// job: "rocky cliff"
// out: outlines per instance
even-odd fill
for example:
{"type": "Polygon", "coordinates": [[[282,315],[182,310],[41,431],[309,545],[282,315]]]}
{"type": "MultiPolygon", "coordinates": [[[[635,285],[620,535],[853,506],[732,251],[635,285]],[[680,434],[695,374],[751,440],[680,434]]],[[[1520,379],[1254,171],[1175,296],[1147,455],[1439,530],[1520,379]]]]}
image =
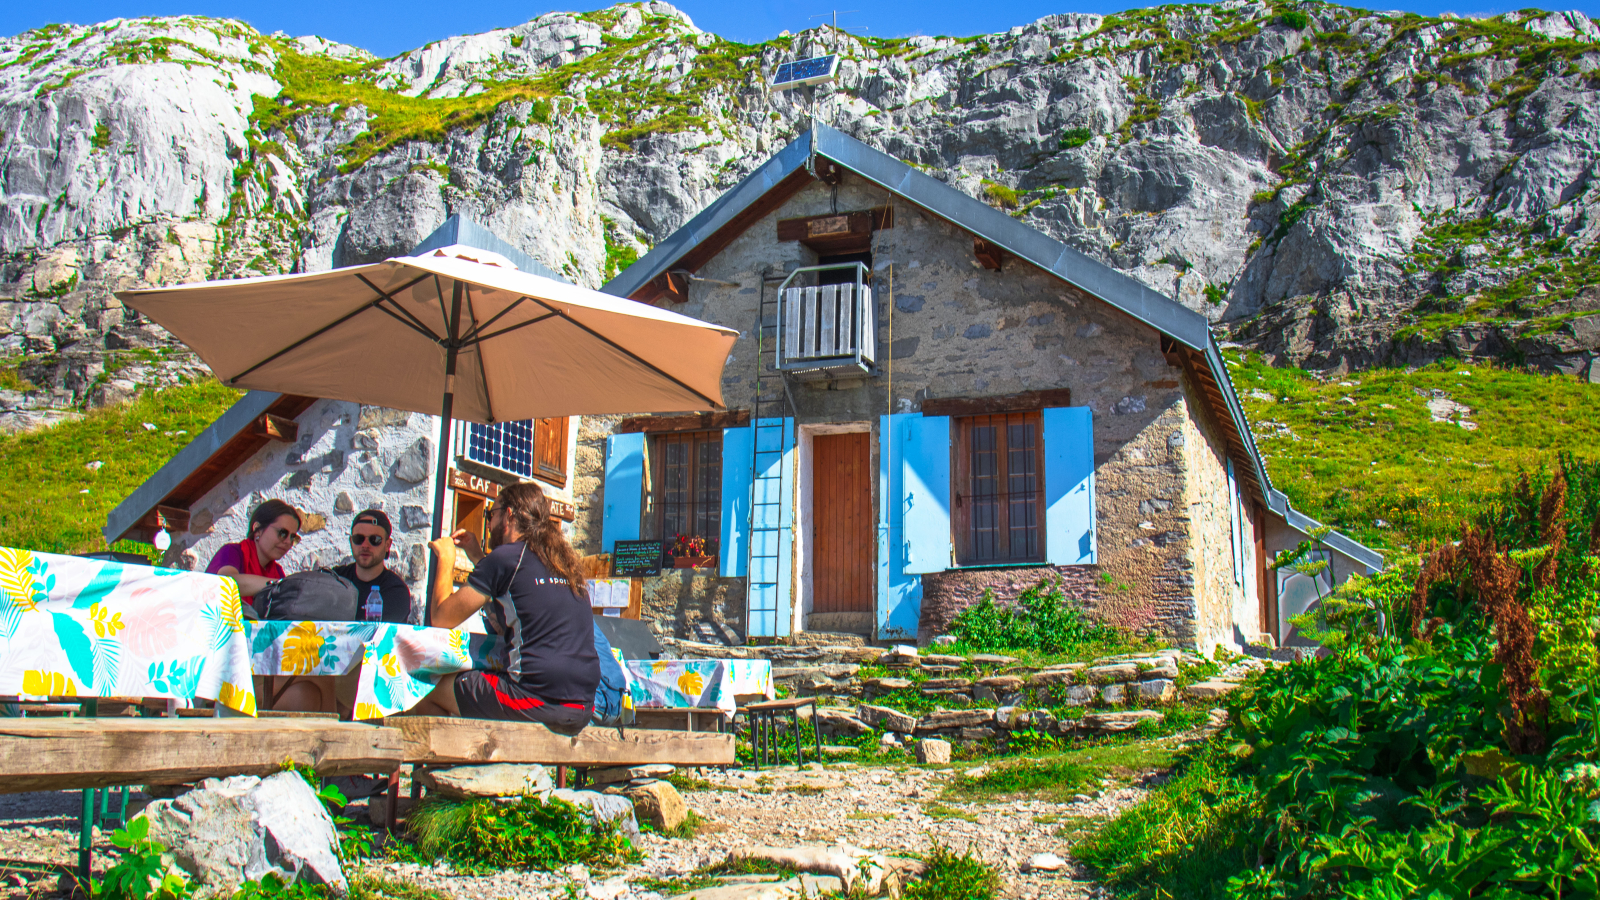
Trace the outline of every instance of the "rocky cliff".
{"type": "Polygon", "coordinates": [[[582,284],[597,285],[690,217],[816,119],[831,124],[1013,214],[1203,312],[1226,334],[1284,363],[1334,370],[1422,362],[1445,354],[1505,359],[1600,381],[1600,253],[1591,179],[1600,151],[1600,32],[1582,13],[1524,13],[1470,20],[1368,12],[1319,3],[1224,2],[1103,16],[1062,14],[978,38],[867,39],[824,29],[743,46],[704,32],[666,3],[625,4],[592,13],[546,15],[518,27],[445,40],[388,60],[313,37],[263,35],[236,21],[186,17],[53,26],[0,41],[0,427],[20,428],[198,372],[181,346],[117,302],[111,291],[136,285],[314,269],[371,261],[406,250],[454,211],[470,215],[582,284]],[[835,50],[842,56],[837,84],[775,93],[765,83],[779,62],[835,50]]]}

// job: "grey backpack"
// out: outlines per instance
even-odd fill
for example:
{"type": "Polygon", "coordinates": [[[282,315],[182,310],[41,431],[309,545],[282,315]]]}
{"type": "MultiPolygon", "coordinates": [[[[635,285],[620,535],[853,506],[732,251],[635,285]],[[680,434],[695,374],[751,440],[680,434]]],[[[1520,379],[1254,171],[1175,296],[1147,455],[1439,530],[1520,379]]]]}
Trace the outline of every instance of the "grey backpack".
{"type": "Polygon", "coordinates": [[[327,568],[289,575],[257,594],[251,602],[261,620],[278,620],[355,621],[360,619],[359,592],[353,583],[327,568]]]}

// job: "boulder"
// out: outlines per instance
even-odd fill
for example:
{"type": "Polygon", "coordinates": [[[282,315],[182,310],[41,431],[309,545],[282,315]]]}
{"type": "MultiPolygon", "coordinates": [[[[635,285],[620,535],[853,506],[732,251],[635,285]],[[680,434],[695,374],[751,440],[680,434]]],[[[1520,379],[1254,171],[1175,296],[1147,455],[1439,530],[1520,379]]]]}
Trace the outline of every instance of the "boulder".
{"type": "Polygon", "coordinates": [[[1082,664],[1071,664],[1067,665],[1047,667],[1031,675],[1026,682],[1027,687],[1042,687],[1061,684],[1071,684],[1079,680],[1079,674],[1087,667],[1082,664]]]}
{"type": "Polygon", "coordinates": [[[587,790],[555,789],[550,796],[578,806],[592,822],[617,822],[625,833],[636,842],[640,834],[632,801],[623,796],[587,790]]]}
{"type": "Polygon", "coordinates": [[[647,765],[611,767],[587,770],[588,783],[592,785],[601,785],[632,781],[636,779],[651,778],[663,778],[675,772],[675,767],[668,764],[647,764],[647,765]]]}
{"type": "Polygon", "coordinates": [[[1175,679],[1179,676],[1176,664],[1169,660],[1162,660],[1158,665],[1147,667],[1141,667],[1139,675],[1140,680],[1163,679],[1175,679]]]}
{"type": "Polygon", "coordinates": [[[423,772],[417,779],[426,788],[443,796],[455,799],[531,795],[547,796],[554,786],[551,775],[546,767],[539,765],[493,764],[487,765],[461,766],[423,772]]]}
{"type": "Polygon", "coordinates": [[[205,780],[199,786],[175,798],[152,801],[143,812],[150,824],[149,838],[168,846],[176,863],[210,892],[228,897],[242,881],[256,880],[271,872],[288,884],[302,877],[314,884],[324,884],[341,897],[349,890],[337,856],[338,836],[327,810],[303,778],[295,772],[284,772],[263,779],[251,775],[205,780]]]}
{"type": "Polygon", "coordinates": [[[872,726],[880,726],[889,731],[904,733],[911,733],[916,730],[917,722],[915,717],[884,707],[865,704],[857,706],[857,718],[872,726]]]}
{"type": "Polygon", "coordinates": [[[1005,675],[1003,676],[993,676],[979,680],[977,684],[998,692],[1009,693],[1019,691],[1025,682],[1022,677],[1014,675],[1005,675]]]}
{"type": "Polygon", "coordinates": [[[1164,713],[1152,710],[1135,710],[1129,711],[1089,714],[1080,719],[1080,728],[1105,733],[1112,733],[1130,730],[1145,721],[1164,722],[1164,713]]]}
{"type": "Polygon", "coordinates": [[[932,738],[927,738],[918,742],[916,746],[916,755],[919,763],[927,765],[948,765],[951,760],[951,744],[943,740],[932,738]]]}
{"type": "Polygon", "coordinates": [[[1100,689],[1100,698],[1105,704],[1119,705],[1127,701],[1128,685],[1121,683],[1104,684],[1100,689]]]}
{"type": "Polygon", "coordinates": [[[1052,853],[1039,853],[1033,855],[1029,860],[1025,869],[1029,871],[1052,872],[1058,871],[1066,867],[1066,862],[1060,857],[1052,853]]]}
{"type": "Polygon", "coordinates": [[[1220,681],[1208,681],[1189,685],[1185,690],[1189,697],[1199,699],[1211,699],[1220,697],[1240,687],[1239,683],[1220,681]]]}
{"type": "Polygon", "coordinates": [[[669,782],[654,781],[647,784],[629,788],[623,795],[632,802],[635,816],[660,831],[671,831],[681,826],[687,818],[688,809],[680,794],[669,782]]]}

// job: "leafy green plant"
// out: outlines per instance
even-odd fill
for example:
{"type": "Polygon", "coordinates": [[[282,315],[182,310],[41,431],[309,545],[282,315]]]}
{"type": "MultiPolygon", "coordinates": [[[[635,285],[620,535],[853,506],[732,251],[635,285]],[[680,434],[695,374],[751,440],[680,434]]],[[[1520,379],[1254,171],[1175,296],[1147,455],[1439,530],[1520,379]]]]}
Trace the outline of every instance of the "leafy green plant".
{"type": "Polygon", "coordinates": [[[1092,129],[1082,127],[1064,130],[1061,135],[1059,141],[1059,149],[1075,149],[1088,143],[1095,135],[1092,129]]]}
{"type": "Polygon", "coordinates": [[[181,872],[164,858],[167,848],[158,842],[148,838],[149,820],[139,815],[111,835],[112,844],[124,852],[122,858],[106,870],[102,880],[91,882],[91,892],[97,898],[108,900],[183,900],[192,894],[191,887],[181,872]]]}
{"type": "Polygon", "coordinates": [[[578,861],[594,867],[614,866],[634,859],[638,855],[617,823],[593,823],[577,806],[558,799],[543,800],[529,795],[515,803],[503,805],[491,800],[429,802],[422,805],[413,813],[411,829],[424,856],[445,859],[464,871],[477,872],[514,868],[552,870],[578,861]]]}
{"type": "Polygon", "coordinates": [[[1284,26],[1297,31],[1302,31],[1308,27],[1310,23],[1309,15],[1296,10],[1290,10],[1282,13],[1279,17],[1279,22],[1284,26]]]}
{"type": "Polygon", "coordinates": [[[1047,653],[1062,653],[1089,644],[1117,644],[1126,642],[1126,636],[1111,625],[1091,621],[1081,607],[1065,596],[1059,576],[1048,576],[1022,592],[1013,604],[1002,606],[996,603],[991,592],[986,590],[978,602],[964,609],[951,623],[949,630],[962,648],[977,652],[996,652],[1015,649],[1029,649],[1047,653]]]}

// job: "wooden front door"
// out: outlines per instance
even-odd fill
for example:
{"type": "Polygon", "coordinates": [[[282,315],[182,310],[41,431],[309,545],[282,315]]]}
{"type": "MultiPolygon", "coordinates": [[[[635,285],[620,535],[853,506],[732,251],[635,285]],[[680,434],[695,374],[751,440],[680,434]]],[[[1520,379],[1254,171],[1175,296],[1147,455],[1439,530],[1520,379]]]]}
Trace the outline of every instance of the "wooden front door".
{"type": "Polygon", "coordinates": [[[872,608],[872,573],[874,545],[870,461],[870,434],[863,432],[814,437],[812,520],[813,561],[812,610],[814,614],[866,614],[863,624],[869,625],[872,608]]]}

